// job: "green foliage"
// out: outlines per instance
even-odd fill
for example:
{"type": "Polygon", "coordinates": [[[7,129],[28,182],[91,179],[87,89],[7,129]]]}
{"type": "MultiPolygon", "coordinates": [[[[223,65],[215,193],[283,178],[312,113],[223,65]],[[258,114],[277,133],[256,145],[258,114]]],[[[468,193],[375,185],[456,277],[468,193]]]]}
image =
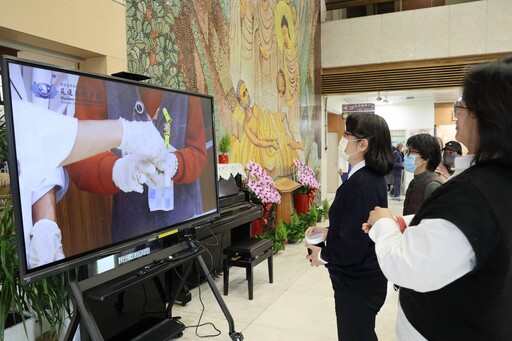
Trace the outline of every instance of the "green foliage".
{"type": "Polygon", "coordinates": [[[1,288],[0,297],[0,339],[3,339],[3,334],[7,315],[11,309],[22,311],[26,311],[28,307],[24,298],[24,290],[19,284],[18,261],[18,256],[16,248],[16,241],[14,220],[11,207],[4,208],[0,223],[0,284],[1,288]]]}
{"type": "Polygon", "coordinates": [[[304,234],[307,228],[300,219],[298,214],[294,212],[291,216],[291,218],[290,223],[286,224],[288,239],[289,243],[300,242],[304,238],[304,234]]]}
{"type": "Polygon", "coordinates": [[[222,154],[226,154],[229,153],[230,149],[231,139],[230,134],[226,133],[224,133],[221,138],[219,142],[219,150],[222,154]]]}
{"type": "Polygon", "coordinates": [[[304,238],[305,231],[310,227],[316,225],[318,214],[317,208],[315,206],[311,206],[309,210],[306,214],[301,214],[293,213],[289,224],[285,224],[287,229],[288,239],[289,243],[301,242],[304,238]]]}
{"type": "MultiPolygon", "coordinates": [[[[316,223],[319,215],[317,208],[315,205],[312,205],[309,210],[307,214],[308,223],[309,225],[309,219],[314,219],[315,224],[316,223]]],[[[308,226],[312,226],[314,225],[310,225],[308,226]]]]}
{"type": "Polygon", "coordinates": [[[306,195],[304,194],[309,194],[310,190],[310,187],[308,186],[300,186],[300,187],[294,190],[293,193],[297,194],[306,195]]]}
{"type": "Polygon", "coordinates": [[[326,218],[327,218],[330,206],[327,200],[328,199],[324,199],[322,203],[322,208],[324,212],[326,218]]]}
{"type": "Polygon", "coordinates": [[[177,89],[186,89],[185,81],[181,72],[181,67],[178,61],[179,52],[179,45],[173,32],[173,27],[181,11],[182,3],[178,0],[146,0],[142,1],[130,0],[126,2],[126,17],[128,56],[128,68],[130,72],[146,75],[152,78],[148,82],[177,89]]]}
{"type": "Polygon", "coordinates": [[[318,215],[317,220],[319,222],[324,220],[328,218],[329,209],[330,207],[328,202],[327,199],[323,200],[323,201],[321,206],[317,206],[318,215]]]}
{"type": "Polygon", "coordinates": [[[284,222],[282,221],[281,221],[276,225],[275,234],[277,239],[282,240],[282,241],[287,240],[287,230],[284,222]]]}
{"type": "Polygon", "coordinates": [[[268,239],[272,240],[273,244],[273,250],[274,254],[276,254],[280,251],[285,249],[285,242],[284,240],[279,238],[277,234],[278,233],[264,232],[266,233],[256,235],[255,237],[257,238],[268,239]]]}
{"type": "Polygon", "coordinates": [[[7,160],[7,139],[5,118],[3,114],[0,118],[0,161],[7,160]]]}

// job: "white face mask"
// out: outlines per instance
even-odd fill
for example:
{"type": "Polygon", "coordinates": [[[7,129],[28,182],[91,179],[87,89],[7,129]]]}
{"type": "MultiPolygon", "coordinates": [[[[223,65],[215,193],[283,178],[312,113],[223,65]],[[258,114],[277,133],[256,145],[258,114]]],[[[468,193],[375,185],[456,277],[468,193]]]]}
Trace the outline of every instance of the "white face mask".
{"type": "Polygon", "coordinates": [[[343,161],[348,162],[350,157],[356,154],[360,151],[356,151],[352,153],[348,154],[344,151],[347,147],[349,142],[354,142],[362,140],[360,139],[349,141],[344,137],[342,137],[340,142],[338,151],[340,157],[343,161]]]}

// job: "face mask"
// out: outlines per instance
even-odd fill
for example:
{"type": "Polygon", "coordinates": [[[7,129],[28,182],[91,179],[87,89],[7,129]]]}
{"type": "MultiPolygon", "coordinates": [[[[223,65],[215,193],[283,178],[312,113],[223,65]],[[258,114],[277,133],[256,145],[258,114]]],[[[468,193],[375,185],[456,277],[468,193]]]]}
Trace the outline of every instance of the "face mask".
{"type": "Polygon", "coordinates": [[[448,156],[443,156],[443,160],[444,164],[448,165],[452,165],[454,164],[455,156],[453,155],[446,155],[448,156]]]}
{"type": "Polygon", "coordinates": [[[425,160],[418,165],[416,165],[416,161],[417,157],[414,155],[408,155],[404,157],[404,164],[403,162],[404,168],[405,170],[411,173],[414,173],[417,168],[427,162],[429,161],[425,160]]]}
{"type": "MultiPolygon", "coordinates": [[[[340,158],[345,162],[348,162],[350,157],[351,156],[357,153],[358,153],[358,151],[348,154],[345,151],[345,150],[349,142],[345,137],[342,137],[341,141],[340,142],[338,151],[339,153],[340,158]]],[[[356,141],[360,141],[358,140],[354,140],[354,142],[356,141]]]]}
{"type": "Polygon", "coordinates": [[[415,163],[416,163],[416,156],[414,155],[406,155],[404,158],[404,168],[407,172],[414,173],[417,167],[415,163]]]}

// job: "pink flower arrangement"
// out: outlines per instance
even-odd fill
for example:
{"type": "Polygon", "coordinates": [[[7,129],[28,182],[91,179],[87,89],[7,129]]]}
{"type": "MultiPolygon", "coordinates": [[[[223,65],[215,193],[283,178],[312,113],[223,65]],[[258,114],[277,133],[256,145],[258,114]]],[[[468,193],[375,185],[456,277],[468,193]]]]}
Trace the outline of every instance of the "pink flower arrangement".
{"type": "Polygon", "coordinates": [[[266,170],[260,165],[251,161],[247,165],[246,167],[249,172],[249,177],[248,184],[249,188],[253,191],[256,196],[263,204],[274,203],[281,203],[281,196],[275,187],[275,183],[266,170]]]}
{"type": "Polygon", "coordinates": [[[296,191],[301,194],[306,194],[310,192],[310,190],[315,191],[320,187],[320,185],[317,180],[314,171],[308,166],[295,158],[294,163],[298,167],[297,174],[297,178],[298,182],[302,185],[301,188],[297,189],[296,191]]]}

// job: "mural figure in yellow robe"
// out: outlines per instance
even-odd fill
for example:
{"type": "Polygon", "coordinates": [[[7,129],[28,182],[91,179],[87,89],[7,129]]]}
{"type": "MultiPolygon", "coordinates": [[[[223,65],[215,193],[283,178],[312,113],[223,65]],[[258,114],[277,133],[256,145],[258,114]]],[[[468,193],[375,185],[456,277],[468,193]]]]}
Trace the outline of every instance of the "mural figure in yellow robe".
{"type": "Polygon", "coordinates": [[[301,139],[300,87],[300,76],[297,49],[296,48],[295,30],[293,20],[292,10],[289,4],[284,1],[280,1],[276,7],[275,18],[275,31],[279,49],[281,53],[280,66],[284,72],[286,83],[286,87],[285,100],[286,108],[282,109],[288,111],[288,117],[291,122],[291,135],[295,141],[300,141],[301,139]]]}
{"type": "Polygon", "coordinates": [[[291,174],[293,170],[293,160],[299,157],[296,149],[301,147],[301,144],[297,144],[290,136],[286,128],[282,123],[287,121],[285,114],[281,112],[276,113],[263,108],[256,104],[251,103],[251,97],[244,81],[240,80],[237,85],[237,97],[238,103],[233,112],[233,127],[238,127],[233,131],[238,132],[238,136],[232,135],[232,147],[231,156],[234,162],[238,162],[245,166],[250,161],[256,162],[264,167],[269,173],[273,177],[291,174]]]}
{"type": "Polygon", "coordinates": [[[275,100],[276,96],[273,86],[269,86],[269,81],[275,78],[278,68],[278,58],[279,52],[275,35],[274,24],[274,14],[277,4],[277,0],[257,0],[255,15],[255,47],[258,53],[254,61],[254,88],[251,88],[253,92],[254,101],[262,105],[266,108],[272,111],[277,111],[275,100]]]}

